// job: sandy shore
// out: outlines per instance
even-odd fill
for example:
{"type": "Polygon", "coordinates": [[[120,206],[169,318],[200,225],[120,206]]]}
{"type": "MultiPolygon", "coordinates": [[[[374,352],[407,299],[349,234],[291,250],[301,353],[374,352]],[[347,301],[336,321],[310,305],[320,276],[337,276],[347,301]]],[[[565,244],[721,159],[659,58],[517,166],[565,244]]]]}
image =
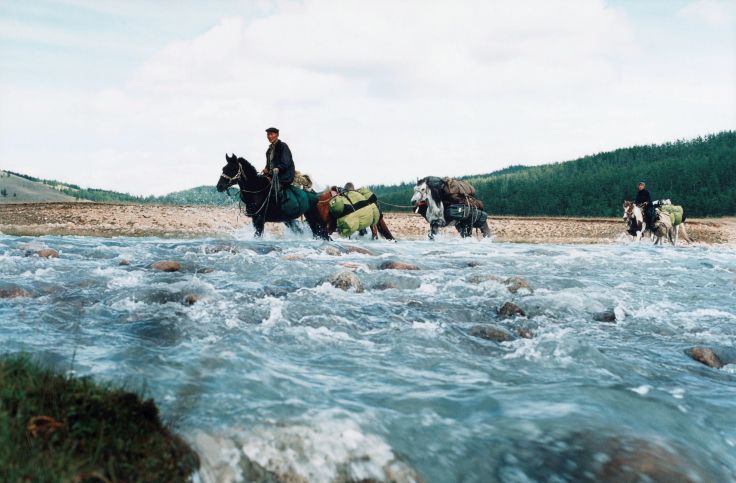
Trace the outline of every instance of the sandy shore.
{"type": "MultiPolygon", "coordinates": [[[[12,235],[144,236],[183,237],[227,236],[251,222],[234,207],[108,204],[95,203],[19,203],[0,205],[0,233],[12,235]]],[[[618,218],[558,218],[493,217],[489,220],[496,242],[548,243],[611,243],[626,239],[624,223],[618,218]]],[[[736,218],[715,218],[711,219],[690,219],[686,222],[688,234],[698,243],[736,245],[736,218]]],[[[429,226],[424,219],[414,214],[386,213],[386,222],[397,239],[425,239],[429,226]]],[[[283,225],[268,223],[267,230],[275,235],[283,233],[283,225]]],[[[445,236],[457,236],[455,229],[443,229],[445,236]]]]}

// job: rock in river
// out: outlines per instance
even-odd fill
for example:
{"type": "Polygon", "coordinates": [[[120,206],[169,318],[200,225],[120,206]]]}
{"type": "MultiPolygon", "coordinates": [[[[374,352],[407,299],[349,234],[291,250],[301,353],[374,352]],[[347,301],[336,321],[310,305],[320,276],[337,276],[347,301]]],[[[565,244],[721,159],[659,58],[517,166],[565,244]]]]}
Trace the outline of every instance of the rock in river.
{"type": "Polygon", "coordinates": [[[386,261],[379,266],[379,270],[386,270],[390,269],[399,270],[419,270],[419,267],[415,265],[407,263],[395,261],[386,261]]]}
{"type": "Polygon", "coordinates": [[[711,348],[697,346],[686,350],[686,354],[690,356],[693,359],[712,368],[720,369],[725,365],[718,356],[711,348]]]}
{"type": "Polygon", "coordinates": [[[152,269],[158,270],[166,272],[173,272],[181,270],[181,265],[175,261],[161,261],[153,264],[151,266],[152,269]]]}
{"type": "Polygon", "coordinates": [[[358,276],[354,273],[348,270],[344,270],[331,275],[325,281],[339,289],[346,290],[354,289],[358,293],[365,291],[363,285],[358,276]]]}
{"type": "Polygon", "coordinates": [[[498,311],[498,315],[502,317],[525,316],[525,312],[520,307],[515,304],[511,302],[506,302],[498,311]]]}
{"type": "Polygon", "coordinates": [[[475,325],[470,329],[469,334],[472,336],[494,341],[499,342],[513,341],[517,338],[509,331],[503,328],[489,325],[475,325]]]}

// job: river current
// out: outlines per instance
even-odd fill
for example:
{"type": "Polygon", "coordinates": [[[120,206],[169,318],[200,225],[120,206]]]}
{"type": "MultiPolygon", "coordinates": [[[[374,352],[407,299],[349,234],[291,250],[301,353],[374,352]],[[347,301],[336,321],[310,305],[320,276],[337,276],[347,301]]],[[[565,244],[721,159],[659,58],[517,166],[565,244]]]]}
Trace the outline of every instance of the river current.
{"type": "Polygon", "coordinates": [[[305,239],[252,240],[246,231],[229,238],[184,240],[150,238],[18,237],[0,235],[0,288],[21,287],[32,296],[0,300],[0,353],[28,352],[60,369],[137,389],[156,400],[164,417],[201,454],[204,467],[196,479],[204,481],[245,481],[277,475],[285,481],[420,481],[434,482],[621,481],[623,476],[688,481],[734,481],[736,469],[736,250],[716,247],[653,247],[647,243],[598,246],[505,244],[452,238],[433,241],[342,241],[329,244],[305,239]],[[354,270],[365,288],[363,292],[335,288],[324,280],[339,270],[354,270]],[[693,346],[711,347],[727,365],[720,369],[709,368],[685,354],[693,346]],[[476,337],[478,326],[494,327],[514,338],[503,342],[476,337]],[[527,315],[503,318],[497,312],[506,301],[519,306],[527,315]],[[168,273],[150,268],[161,259],[181,262],[181,271],[168,273]],[[380,265],[391,260],[417,265],[419,270],[381,270],[380,265]],[[61,252],[59,258],[41,258],[31,253],[45,245],[61,252]],[[522,277],[530,286],[511,292],[508,277],[522,277]],[[369,250],[371,254],[352,252],[351,247],[369,250]]]}

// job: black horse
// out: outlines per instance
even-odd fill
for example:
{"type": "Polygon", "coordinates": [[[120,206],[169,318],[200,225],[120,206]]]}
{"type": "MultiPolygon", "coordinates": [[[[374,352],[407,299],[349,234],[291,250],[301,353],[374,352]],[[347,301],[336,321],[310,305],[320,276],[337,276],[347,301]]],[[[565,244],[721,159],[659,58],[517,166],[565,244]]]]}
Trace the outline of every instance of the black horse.
{"type": "Polygon", "coordinates": [[[302,231],[296,219],[303,215],[309,225],[314,237],[330,240],[317,211],[318,194],[314,192],[292,187],[277,190],[268,177],[260,175],[250,163],[244,158],[226,155],[226,163],[216,186],[218,192],[222,192],[237,183],[239,187],[240,198],[245,206],[245,214],[252,219],[256,237],[262,236],[265,222],[283,222],[294,232],[301,233],[302,231]]]}

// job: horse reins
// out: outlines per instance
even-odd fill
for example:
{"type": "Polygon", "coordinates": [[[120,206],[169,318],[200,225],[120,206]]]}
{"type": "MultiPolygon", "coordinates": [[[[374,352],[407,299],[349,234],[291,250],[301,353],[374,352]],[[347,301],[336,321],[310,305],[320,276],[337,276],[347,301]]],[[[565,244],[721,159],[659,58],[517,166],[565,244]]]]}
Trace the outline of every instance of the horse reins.
{"type": "MultiPolygon", "coordinates": [[[[246,206],[246,208],[240,210],[247,216],[252,217],[260,213],[266,206],[266,210],[270,200],[271,193],[273,190],[273,179],[268,188],[268,192],[263,202],[256,212],[248,213],[246,205],[239,196],[239,202],[246,206]]],[[[231,176],[221,173],[221,177],[233,183],[226,189],[228,196],[232,197],[229,190],[237,179],[245,179],[245,177],[242,168],[242,164],[238,160],[238,171],[235,175],[231,176]]],[[[255,194],[265,192],[266,188],[254,191],[244,189],[239,187],[239,192],[243,193],[255,194]]]]}

